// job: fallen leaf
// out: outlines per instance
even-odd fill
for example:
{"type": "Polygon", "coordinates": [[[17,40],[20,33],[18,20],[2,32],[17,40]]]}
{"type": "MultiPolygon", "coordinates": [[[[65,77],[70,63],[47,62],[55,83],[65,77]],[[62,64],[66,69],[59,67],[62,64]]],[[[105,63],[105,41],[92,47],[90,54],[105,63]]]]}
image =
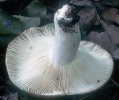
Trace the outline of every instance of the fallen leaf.
{"type": "Polygon", "coordinates": [[[22,32],[24,28],[24,26],[22,22],[20,22],[20,20],[16,18],[15,18],[1,10],[0,11],[0,34],[18,34],[22,32]]]}
{"type": "Polygon", "coordinates": [[[78,12],[78,14],[80,17],[80,21],[82,24],[86,24],[84,25],[91,23],[89,24],[93,24],[90,22],[93,20],[95,20],[96,15],[95,10],[91,7],[85,7],[85,8],[78,12]]]}
{"type": "Polygon", "coordinates": [[[90,0],[70,0],[70,3],[75,5],[78,6],[92,6],[92,4],[90,0]]]}
{"type": "Polygon", "coordinates": [[[21,21],[24,25],[24,28],[37,27],[39,26],[41,21],[40,18],[38,18],[26,17],[18,15],[14,15],[14,17],[20,20],[20,23],[21,21]]]}
{"type": "Polygon", "coordinates": [[[119,27],[117,27],[112,24],[109,25],[105,23],[103,23],[103,24],[105,30],[108,34],[112,42],[112,43],[117,44],[119,44],[119,27]]]}
{"type": "Polygon", "coordinates": [[[18,100],[18,93],[9,93],[8,98],[8,100],[18,100]]]}
{"type": "Polygon", "coordinates": [[[41,2],[43,1],[38,0],[34,0],[23,10],[22,14],[23,16],[32,17],[39,17],[44,19],[46,16],[47,11],[46,6],[41,2]]]}
{"type": "Polygon", "coordinates": [[[82,32],[81,32],[83,35],[84,38],[87,31],[89,31],[92,26],[96,23],[97,19],[97,17],[95,11],[92,7],[86,7],[84,8],[78,12],[78,14],[80,17],[80,21],[79,21],[81,29],[82,32]]]}
{"type": "Polygon", "coordinates": [[[118,48],[114,50],[113,49],[112,55],[114,58],[119,60],[119,48],[118,48]]]}
{"type": "Polygon", "coordinates": [[[0,100],[7,100],[9,98],[6,96],[0,96],[0,100]]]}
{"type": "Polygon", "coordinates": [[[102,32],[98,33],[100,32],[93,32],[95,31],[91,32],[88,36],[88,39],[93,42],[99,45],[105,49],[109,51],[111,51],[112,47],[113,46],[109,37],[107,33],[106,32],[102,32]]]}
{"type": "Polygon", "coordinates": [[[0,11],[0,35],[4,35],[11,34],[19,35],[21,32],[27,28],[39,26],[40,24],[40,18],[33,18],[29,17],[17,16],[19,15],[15,16],[12,16],[1,10],[0,11]]]}
{"type": "Polygon", "coordinates": [[[106,8],[106,10],[105,8],[101,14],[101,17],[108,21],[118,23],[119,25],[119,18],[118,9],[114,8],[106,8]]]}

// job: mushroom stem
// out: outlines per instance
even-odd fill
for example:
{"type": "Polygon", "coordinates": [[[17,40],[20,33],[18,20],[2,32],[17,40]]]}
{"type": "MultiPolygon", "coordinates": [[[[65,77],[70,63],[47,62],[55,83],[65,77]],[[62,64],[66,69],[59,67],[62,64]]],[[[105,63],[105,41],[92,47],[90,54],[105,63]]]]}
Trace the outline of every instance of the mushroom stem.
{"type": "Polygon", "coordinates": [[[54,64],[59,65],[65,65],[71,62],[72,62],[75,57],[79,46],[80,40],[80,32],[78,23],[76,23],[73,27],[67,29],[69,29],[68,31],[65,31],[61,28],[60,27],[56,20],[54,20],[55,26],[55,35],[54,44],[52,48],[50,57],[54,64]],[[73,28],[73,32],[70,32],[70,30],[72,28],[73,28]]]}

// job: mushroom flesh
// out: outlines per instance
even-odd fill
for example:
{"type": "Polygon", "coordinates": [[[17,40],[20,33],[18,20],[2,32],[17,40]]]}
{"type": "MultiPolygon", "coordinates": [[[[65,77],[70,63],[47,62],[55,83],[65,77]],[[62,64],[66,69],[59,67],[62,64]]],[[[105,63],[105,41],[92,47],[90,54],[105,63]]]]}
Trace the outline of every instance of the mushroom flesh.
{"type": "Polygon", "coordinates": [[[33,27],[25,31],[19,36],[14,39],[8,46],[6,54],[6,64],[9,77],[13,84],[20,88],[20,89],[30,93],[33,94],[45,96],[69,95],[78,94],[82,94],[91,92],[96,90],[100,88],[110,79],[113,69],[113,61],[110,54],[102,48],[96,44],[88,41],[81,41],[80,28],[79,29],[78,19],[75,14],[72,7],[68,5],[64,5],[63,7],[56,12],[54,18],[54,22],[55,28],[51,27],[33,27]]]}

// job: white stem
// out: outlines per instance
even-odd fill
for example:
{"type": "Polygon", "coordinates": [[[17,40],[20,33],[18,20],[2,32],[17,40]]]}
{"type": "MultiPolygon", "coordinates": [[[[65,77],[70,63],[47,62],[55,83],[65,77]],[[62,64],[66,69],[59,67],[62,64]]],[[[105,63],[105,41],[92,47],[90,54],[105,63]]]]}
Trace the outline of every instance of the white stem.
{"type": "Polygon", "coordinates": [[[76,29],[76,32],[65,32],[59,27],[57,23],[55,23],[55,38],[53,47],[51,53],[50,57],[54,64],[59,65],[64,65],[70,63],[75,57],[79,46],[80,40],[80,33],[78,25],[77,25],[73,28],[76,29]]]}

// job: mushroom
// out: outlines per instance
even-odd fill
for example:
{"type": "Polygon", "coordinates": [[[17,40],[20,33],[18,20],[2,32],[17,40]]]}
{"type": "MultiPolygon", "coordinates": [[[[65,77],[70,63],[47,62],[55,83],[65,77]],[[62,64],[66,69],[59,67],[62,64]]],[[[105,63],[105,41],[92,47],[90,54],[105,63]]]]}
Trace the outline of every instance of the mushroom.
{"type": "Polygon", "coordinates": [[[102,48],[96,44],[92,42],[86,41],[81,41],[80,31],[78,22],[78,18],[77,18],[75,13],[74,12],[75,9],[71,6],[68,5],[64,5],[63,7],[56,12],[54,18],[54,22],[55,28],[51,27],[33,27],[25,31],[19,36],[14,39],[8,46],[6,54],[6,64],[9,77],[13,84],[15,85],[22,90],[26,91],[26,92],[40,96],[61,96],[66,95],[83,94],[87,93],[92,92],[100,88],[106,83],[107,83],[111,76],[113,69],[113,61],[110,54],[102,48]]]}

